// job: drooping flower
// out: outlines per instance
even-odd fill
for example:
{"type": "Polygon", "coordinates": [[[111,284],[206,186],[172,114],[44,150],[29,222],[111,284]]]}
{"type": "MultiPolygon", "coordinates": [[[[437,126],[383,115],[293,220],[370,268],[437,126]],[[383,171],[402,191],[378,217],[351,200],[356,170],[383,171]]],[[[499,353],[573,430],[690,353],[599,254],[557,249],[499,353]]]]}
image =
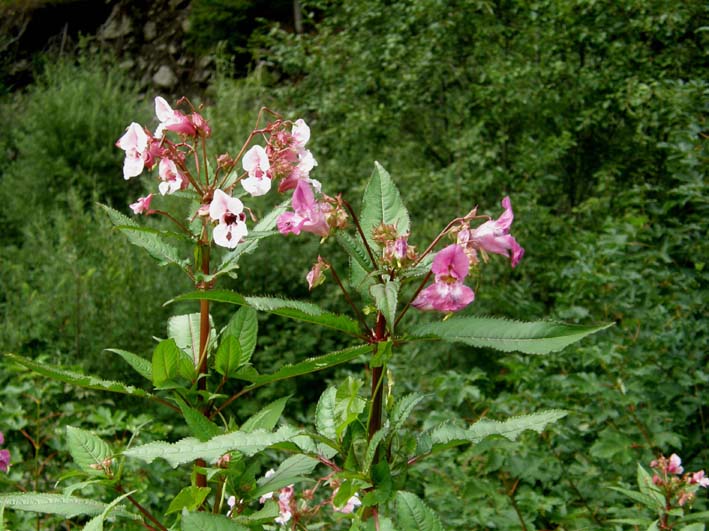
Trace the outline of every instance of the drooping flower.
{"type": "Polygon", "coordinates": [[[682,474],[684,470],[681,464],[681,459],[678,455],[673,453],[670,457],[667,466],[667,473],[672,474],[678,474],[676,475],[682,474]]]}
{"type": "Polygon", "coordinates": [[[248,232],[245,221],[246,217],[243,211],[243,204],[239,199],[228,195],[221,190],[215,190],[213,198],[209,208],[209,214],[212,220],[218,221],[218,225],[213,229],[213,236],[214,242],[218,245],[232,249],[246,236],[248,232]]]}
{"type": "Polygon", "coordinates": [[[126,180],[141,174],[145,166],[146,158],[148,151],[149,138],[142,126],[133,121],[128,127],[123,135],[116,143],[116,146],[125,151],[125,156],[123,168],[123,175],[126,180]]]}
{"type": "Polygon", "coordinates": [[[462,283],[469,270],[469,262],[464,250],[460,245],[452,244],[440,251],[433,260],[432,271],[435,276],[435,282],[421,291],[412,303],[413,306],[421,310],[428,311],[455,312],[461,310],[470,304],[474,299],[474,293],[472,289],[462,283]]]}
{"type": "Polygon", "coordinates": [[[326,279],[324,272],[330,269],[330,264],[324,261],[321,256],[318,256],[318,260],[311,269],[306,276],[306,279],[310,290],[324,283],[326,279]]]}
{"type": "Polygon", "coordinates": [[[467,250],[473,262],[476,261],[476,251],[480,249],[484,253],[490,253],[499,254],[510,258],[512,267],[516,266],[524,255],[524,250],[509,233],[514,217],[509,196],[505,196],[501,203],[504,211],[497,220],[489,220],[475,229],[465,228],[458,233],[458,243],[467,250]]]}
{"type": "Polygon", "coordinates": [[[248,178],[241,181],[243,188],[252,196],[260,196],[265,194],[271,189],[271,179],[268,171],[270,167],[268,156],[264,148],[258,145],[255,145],[247,151],[242,160],[243,169],[248,173],[248,178]]]}
{"type": "Polygon", "coordinates": [[[277,225],[278,229],[281,234],[287,234],[292,233],[298,235],[303,231],[313,233],[322,236],[328,235],[330,228],[327,222],[326,216],[331,209],[330,205],[324,202],[320,202],[316,201],[311,186],[307,181],[302,180],[298,182],[293,195],[291,205],[294,211],[281,214],[277,220],[277,225]]]}
{"type": "Polygon", "coordinates": [[[297,119],[293,124],[291,129],[291,133],[293,137],[295,150],[299,152],[299,153],[305,151],[305,144],[309,141],[310,137],[310,128],[303,119],[297,119]]]}
{"type": "Polygon", "coordinates": [[[180,111],[172,109],[166,100],[159,96],[155,98],[155,111],[160,123],[154,134],[155,138],[162,138],[165,130],[171,131],[188,136],[195,136],[197,131],[191,119],[180,111]]]}
{"type": "Polygon", "coordinates": [[[162,195],[171,194],[187,187],[189,180],[178,169],[174,161],[167,158],[162,158],[159,164],[159,177],[162,181],[159,185],[159,190],[162,195]]]}
{"type": "Polygon", "coordinates": [[[149,195],[145,197],[141,197],[135,202],[129,205],[129,206],[135,215],[143,214],[148,212],[150,208],[150,204],[152,200],[153,194],[149,194],[149,195]]]}

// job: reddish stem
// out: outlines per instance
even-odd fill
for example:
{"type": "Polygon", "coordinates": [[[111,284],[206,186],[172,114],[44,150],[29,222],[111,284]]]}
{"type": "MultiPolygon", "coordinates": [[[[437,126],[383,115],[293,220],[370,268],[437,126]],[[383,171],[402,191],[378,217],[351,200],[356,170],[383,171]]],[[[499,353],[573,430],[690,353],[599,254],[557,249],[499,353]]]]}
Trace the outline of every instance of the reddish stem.
{"type": "MultiPolygon", "coordinates": [[[[197,386],[199,391],[206,391],[207,387],[207,353],[208,341],[210,333],[209,310],[209,301],[203,298],[200,302],[200,335],[199,358],[198,379],[197,386]]],[[[205,276],[209,275],[209,251],[210,249],[208,245],[201,245],[201,271],[205,276]]],[[[196,485],[199,487],[206,487],[207,483],[206,475],[202,473],[197,473],[196,478],[196,485]]],[[[197,459],[195,463],[197,467],[206,467],[206,462],[202,459],[197,459]]],[[[209,416],[208,405],[204,412],[205,416],[209,416]]]]}

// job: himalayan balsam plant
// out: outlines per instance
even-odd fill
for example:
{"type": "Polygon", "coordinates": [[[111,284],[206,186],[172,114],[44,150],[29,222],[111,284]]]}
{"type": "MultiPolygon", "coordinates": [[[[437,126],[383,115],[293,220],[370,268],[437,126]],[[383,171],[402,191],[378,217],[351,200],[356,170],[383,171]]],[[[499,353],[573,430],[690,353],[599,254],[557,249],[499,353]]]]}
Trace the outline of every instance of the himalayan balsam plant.
{"type": "Polygon", "coordinates": [[[539,432],[566,413],[552,409],[501,420],[482,419],[472,424],[446,423],[419,432],[411,430],[407,421],[424,399],[423,394],[398,394],[389,362],[406,356],[408,343],[440,341],[538,355],[557,351],[607,326],[578,326],[546,321],[520,322],[477,316],[468,310],[476,297],[468,279],[491,259],[507,260],[512,268],[520,265],[525,251],[511,233],[514,217],[511,198],[503,197],[497,219],[477,212],[477,207],[448,222],[432,241],[422,243],[415,239],[411,218],[388,172],[376,162],[358,213],[341,194],[334,194],[313,177],[318,162],[308,148],[310,129],[302,119],[290,121],[264,108],[237,155],[209,156],[210,125],[186,99],[177,103],[178,111],[158,96],[154,107],[159,124],[154,131],[132,122],[115,144],[125,153],[123,176],[127,180],[149,172],[156,176],[157,189],[129,206],[136,216],[164,216],[174,230],[152,229],[109,207],[103,207],[116,228],[163,264],[178,267],[189,277],[195,289],[174,299],[194,302],[196,312],[172,317],[167,324],[166,338],[156,342],[151,360],[121,349],[109,349],[148,382],[149,390],[51,366],[12,354],[6,357],[50,378],[91,389],[130,395],[165,406],[192,435],[174,442],[143,440],[138,432],[127,443],[113,444],[78,426],[66,426],[66,442],[82,477],[62,493],[20,493],[0,495],[0,507],[83,518],[85,530],[103,529],[104,522],[120,520],[119,528],[239,530],[320,528],[326,522],[351,529],[443,530],[434,510],[407,488],[407,470],[427,457],[494,436],[515,440],[525,429],[539,432]],[[349,256],[349,272],[342,274],[327,256],[313,256],[314,265],[304,280],[312,290],[330,278],[350,308],[351,316],[333,313],[313,303],[216,289],[221,276],[235,276],[240,263],[265,237],[334,239],[349,256]],[[250,361],[257,351],[257,311],[332,329],[351,345],[264,373],[258,372],[250,361]],[[313,420],[305,429],[279,423],[288,397],[266,404],[249,419],[234,418],[233,403],[260,387],[347,363],[362,369],[361,378],[351,376],[327,388],[319,399],[313,420]],[[184,489],[168,494],[169,506],[154,508],[145,501],[153,488],[126,472],[128,461],[149,465],[158,459],[186,470],[184,489]],[[248,205],[248,197],[271,195],[290,197],[258,220],[248,205]],[[217,325],[209,314],[213,303],[238,306],[230,321],[217,325]],[[96,500],[81,496],[81,491],[96,492],[99,486],[112,498],[96,500]],[[284,456],[274,469],[264,470],[262,463],[274,455],[284,456]],[[428,319],[410,319],[414,312],[428,312],[428,319]]]}

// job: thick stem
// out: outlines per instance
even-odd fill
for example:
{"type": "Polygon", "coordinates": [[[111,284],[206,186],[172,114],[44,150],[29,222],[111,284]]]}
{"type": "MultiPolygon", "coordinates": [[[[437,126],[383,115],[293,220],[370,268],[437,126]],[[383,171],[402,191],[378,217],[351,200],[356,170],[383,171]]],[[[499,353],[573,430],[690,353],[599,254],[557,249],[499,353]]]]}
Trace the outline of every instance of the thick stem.
{"type": "MultiPolygon", "coordinates": [[[[372,367],[372,382],[371,411],[369,423],[368,436],[370,441],[375,433],[381,428],[382,420],[383,390],[383,367],[372,367]]],[[[378,343],[384,340],[386,336],[386,321],[382,313],[378,311],[376,326],[374,333],[375,349],[378,348],[378,343]]]]}
{"type": "MultiPolygon", "coordinates": [[[[205,391],[207,388],[207,351],[210,332],[209,311],[209,301],[203,298],[200,302],[200,336],[198,378],[197,386],[199,391],[205,391]]],[[[208,245],[201,245],[201,270],[204,275],[209,275],[209,251],[210,249],[208,245]]],[[[202,473],[197,473],[196,478],[196,485],[199,487],[207,487],[207,482],[206,475],[202,473]]],[[[194,462],[197,467],[206,467],[205,460],[199,459],[194,462]]],[[[209,416],[208,409],[204,411],[205,416],[209,416]]]]}

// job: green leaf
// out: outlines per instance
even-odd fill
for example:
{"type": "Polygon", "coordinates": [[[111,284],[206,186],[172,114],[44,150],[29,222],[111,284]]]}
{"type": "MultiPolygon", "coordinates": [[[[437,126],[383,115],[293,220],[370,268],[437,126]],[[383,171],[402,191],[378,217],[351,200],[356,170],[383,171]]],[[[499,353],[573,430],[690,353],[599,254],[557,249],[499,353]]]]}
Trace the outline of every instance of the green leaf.
{"type": "Polygon", "coordinates": [[[232,372],[249,362],[252,356],[256,346],[258,333],[258,325],[257,314],[255,310],[247,306],[242,306],[232,317],[229,323],[224,329],[222,333],[222,343],[230,337],[237,341],[238,349],[232,344],[226,346],[227,350],[217,354],[216,367],[221,374],[225,374],[230,377],[232,372]]]}
{"type": "Polygon", "coordinates": [[[361,240],[352,236],[348,233],[343,231],[336,231],[336,240],[350,257],[359,267],[365,273],[376,266],[371,261],[361,240]]]}
{"type": "Polygon", "coordinates": [[[432,452],[466,443],[478,443],[488,436],[499,435],[513,441],[517,439],[521,433],[527,430],[531,430],[541,433],[547,425],[566,416],[567,412],[560,410],[547,410],[542,412],[510,418],[504,421],[497,421],[485,419],[479,421],[468,428],[462,428],[448,424],[444,424],[434,429],[431,433],[431,438],[433,445],[432,452]]]}
{"type": "Polygon", "coordinates": [[[650,475],[639,463],[637,466],[637,482],[641,493],[654,499],[657,508],[662,508],[665,504],[665,499],[663,494],[658,487],[654,484],[650,475]]]}
{"type": "MultiPolygon", "coordinates": [[[[168,338],[174,339],[178,348],[186,353],[193,361],[193,366],[197,367],[200,357],[200,313],[186,314],[169,317],[167,328],[168,332],[168,338]]],[[[210,314],[210,336],[208,340],[208,345],[213,344],[216,340],[216,333],[210,314]]]]}
{"type": "Polygon", "coordinates": [[[258,430],[248,433],[240,431],[219,435],[205,442],[192,437],[183,439],[174,443],[159,441],[137,446],[124,451],[124,455],[150,463],[158,458],[164,459],[174,468],[181,464],[188,463],[200,458],[212,463],[228,452],[233,451],[238,451],[249,457],[264,449],[275,444],[287,441],[296,436],[298,432],[292,428],[284,426],[274,433],[258,430]]]}
{"type": "Polygon", "coordinates": [[[404,396],[395,403],[390,416],[391,428],[391,432],[394,433],[398,432],[402,427],[415,408],[425,397],[425,396],[418,393],[412,393],[404,396]]]}
{"type": "Polygon", "coordinates": [[[92,475],[105,475],[106,461],[111,457],[112,453],[110,448],[107,443],[97,436],[85,430],[70,426],[66,426],[68,449],[75,463],[85,472],[92,475]]]}
{"type": "Polygon", "coordinates": [[[100,207],[104,209],[113,225],[124,233],[130,242],[135,245],[144,248],[152,256],[160,261],[161,265],[172,263],[182,268],[186,267],[188,261],[181,258],[178,249],[166,242],[159,231],[142,227],[128,217],[112,208],[105,205],[99,204],[100,207]]]}
{"type": "Polygon", "coordinates": [[[335,402],[336,435],[338,439],[347,427],[358,418],[359,414],[363,411],[366,405],[366,401],[359,396],[359,391],[362,386],[362,382],[354,377],[350,376],[336,389],[335,402]]]}
{"type": "Polygon", "coordinates": [[[705,525],[701,523],[695,523],[693,524],[687,525],[680,528],[679,531],[705,531],[705,525]]]}
{"type": "MultiPolygon", "coordinates": [[[[272,500],[266,502],[261,509],[249,515],[241,514],[233,518],[237,523],[252,526],[255,524],[260,524],[273,523],[274,519],[279,516],[279,510],[278,503],[272,500]]],[[[254,531],[253,526],[250,530],[254,531]]]]}
{"type": "Polygon", "coordinates": [[[213,514],[206,512],[189,512],[185,509],[182,513],[182,518],[181,527],[182,531],[249,531],[249,528],[241,525],[226,516],[213,514]]]}
{"type": "Polygon", "coordinates": [[[393,354],[393,343],[391,340],[376,342],[376,349],[369,363],[370,367],[381,367],[387,363],[393,354]]]}
{"type": "Polygon", "coordinates": [[[235,337],[231,335],[223,336],[220,343],[215,356],[215,363],[214,368],[220,374],[228,378],[234,375],[238,369],[242,367],[248,360],[244,363],[244,358],[240,343],[235,337]]]}
{"type": "Polygon", "coordinates": [[[173,338],[161,341],[154,350],[152,360],[152,369],[153,383],[156,388],[171,388],[180,385],[175,382],[176,378],[181,377],[191,381],[194,376],[195,370],[192,359],[183,351],[179,349],[173,338]]]}
{"type": "Polygon", "coordinates": [[[396,316],[398,297],[399,285],[399,281],[387,281],[383,284],[378,283],[370,286],[370,293],[374,299],[376,308],[384,315],[390,331],[393,333],[394,329],[394,324],[396,316]]]}
{"type": "Polygon", "coordinates": [[[389,434],[390,430],[386,427],[380,429],[373,435],[368,444],[365,454],[363,464],[363,470],[365,474],[369,473],[372,464],[376,455],[377,448],[384,438],[389,434]]]}
{"type": "Polygon", "coordinates": [[[243,423],[240,430],[248,433],[258,429],[269,431],[273,430],[277,424],[288,400],[291,396],[287,396],[276,400],[266,406],[243,423]]]}
{"type": "Polygon", "coordinates": [[[411,335],[417,337],[438,339],[446,341],[458,342],[477,347],[488,347],[507,352],[516,351],[529,354],[544,354],[561,350],[567,346],[589,335],[610,327],[613,323],[596,326],[583,326],[544,321],[532,322],[523,322],[492,318],[476,317],[454,317],[445,321],[420,325],[413,328],[411,335]]]}
{"type": "Polygon", "coordinates": [[[362,210],[360,218],[360,225],[371,247],[376,245],[372,237],[372,230],[383,223],[395,225],[399,236],[409,232],[410,224],[409,215],[401,199],[399,192],[388,173],[379,163],[375,161],[375,167],[363,196],[362,210]]]}
{"type": "Polygon", "coordinates": [[[323,310],[315,304],[299,301],[267,297],[245,297],[234,292],[223,290],[212,290],[205,292],[193,292],[176,297],[172,302],[191,300],[207,300],[249,306],[259,311],[267,312],[301,321],[308,322],[341,331],[356,337],[359,333],[359,326],[357,322],[346,316],[334,314],[323,310]]]}
{"type": "Polygon", "coordinates": [[[174,497],[165,513],[165,515],[181,511],[185,509],[193,511],[200,507],[212,489],[208,487],[202,487],[190,486],[184,488],[174,497]]]}
{"type": "Polygon", "coordinates": [[[120,349],[113,349],[109,348],[104,350],[117,354],[125,361],[139,374],[148,380],[152,382],[152,366],[150,361],[136,354],[120,349]]]}
{"type": "Polygon", "coordinates": [[[330,439],[335,439],[337,435],[335,409],[337,389],[333,386],[326,389],[322,394],[318,402],[316,409],[316,420],[315,418],[316,429],[319,434],[330,439]]]}
{"type": "MultiPolygon", "coordinates": [[[[0,504],[11,509],[33,512],[60,515],[69,518],[80,515],[86,515],[93,516],[102,513],[108,506],[103,503],[88,499],[84,499],[72,496],[66,496],[58,494],[41,493],[33,492],[20,493],[0,494],[0,504]]],[[[131,515],[123,510],[120,514],[127,515],[131,515]]]]}
{"type": "Polygon", "coordinates": [[[24,366],[35,372],[56,380],[90,389],[107,391],[141,397],[147,397],[151,398],[153,395],[141,389],[120,382],[108,380],[102,380],[96,377],[90,376],[56,367],[43,363],[37,363],[31,360],[15,354],[9,353],[4,353],[7,358],[24,366]]]}
{"type": "Polygon", "coordinates": [[[398,519],[398,528],[410,531],[443,531],[442,525],[437,515],[421,500],[415,494],[404,491],[399,491],[396,495],[396,504],[398,519]]]}
{"type": "Polygon", "coordinates": [[[222,430],[215,423],[210,420],[201,412],[190,406],[178,397],[177,402],[184,418],[192,435],[202,441],[206,441],[222,433],[222,430]]]}
{"type": "Polygon", "coordinates": [[[385,459],[371,466],[371,477],[374,485],[374,489],[368,492],[365,495],[362,501],[364,506],[369,506],[386,503],[391,499],[392,495],[393,484],[389,464],[385,459]]]}
{"type": "Polygon", "coordinates": [[[308,456],[302,455],[294,455],[282,462],[272,475],[268,478],[264,477],[258,480],[258,486],[252,495],[253,499],[269,492],[273,492],[279,489],[302,480],[307,479],[307,475],[311,473],[318,464],[318,460],[308,456]]]}
{"type": "Polygon", "coordinates": [[[274,373],[265,375],[259,374],[249,374],[237,375],[238,378],[244,379],[254,383],[248,388],[254,388],[277,381],[295,377],[329,368],[353,360],[361,355],[371,351],[371,345],[359,345],[342,350],[329,353],[322,356],[307,359],[296,364],[284,366],[274,373]]]}
{"type": "Polygon", "coordinates": [[[621,493],[637,502],[646,507],[652,509],[662,509],[663,505],[657,506],[656,502],[653,496],[652,496],[635,491],[619,487],[615,487],[611,486],[610,489],[621,493]]]}
{"type": "MultiPolygon", "coordinates": [[[[111,502],[104,510],[101,514],[94,517],[85,525],[82,531],[103,531],[103,524],[106,518],[109,514],[112,511],[117,507],[121,501],[135,492],[136,491],[130,491],[120,496],[111,502]]],[[[139,517],[131,515],[132,518],[137,519],[139,517]]],[[[3,528],[0,522],[0,531],[2,531],[3,528]]]]}

